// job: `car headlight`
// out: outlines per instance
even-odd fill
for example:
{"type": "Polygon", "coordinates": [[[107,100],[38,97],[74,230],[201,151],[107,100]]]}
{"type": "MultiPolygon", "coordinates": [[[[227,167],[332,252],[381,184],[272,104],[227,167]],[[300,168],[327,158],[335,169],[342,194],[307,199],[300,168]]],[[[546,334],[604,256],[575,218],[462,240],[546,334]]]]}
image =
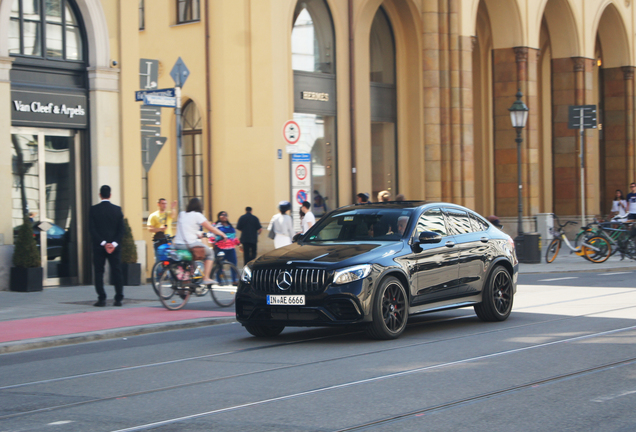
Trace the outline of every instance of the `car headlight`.
{"type": "Polygon", "coordinates": [[[246,264],[243,268],[241,276],[241,281],[242,281],[246,283],[250,283],[251,281],[252,276],[252,272],[251,268],[247,265],[246,264]]]}
{"type": "Polygon", "coordinates": [[[370,264],[363,265],[359,265],[339,270],[335,272],[334,277],[334,284],[343,284],[352,282],[367,277],[370,273],[372,265],[370,264]]]}

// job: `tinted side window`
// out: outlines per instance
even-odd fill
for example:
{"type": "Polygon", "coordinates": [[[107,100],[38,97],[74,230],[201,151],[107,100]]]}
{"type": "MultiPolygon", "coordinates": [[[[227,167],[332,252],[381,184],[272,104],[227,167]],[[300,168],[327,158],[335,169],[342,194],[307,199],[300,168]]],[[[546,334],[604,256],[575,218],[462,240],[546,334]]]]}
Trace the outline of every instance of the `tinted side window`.
{"type": "Polygon", "coordinates": [[[489,226],[485,221],[478,216],[477,216],[473,214],[469,213],[473,227],[474,231],[475,231],[479,232],[488,230],[489,226]]]}
{"type": "Polygon", "coordinates": [[[451,234],[458,235],[466,234],[473,232],[473,231],[468,214],[464,211],[450,208],[446,208],[445,211],[448,218],[448,221],[451,234]]]}
{"type": "Polygon", "coordinates": [[[432,209],[428,210],[419,217],[416,228],[415,236],[419,236],[420,233],[427,231],[435,232],[447,237],[448,233],[444,219],[441,209],[437,209],[432,209]]]}

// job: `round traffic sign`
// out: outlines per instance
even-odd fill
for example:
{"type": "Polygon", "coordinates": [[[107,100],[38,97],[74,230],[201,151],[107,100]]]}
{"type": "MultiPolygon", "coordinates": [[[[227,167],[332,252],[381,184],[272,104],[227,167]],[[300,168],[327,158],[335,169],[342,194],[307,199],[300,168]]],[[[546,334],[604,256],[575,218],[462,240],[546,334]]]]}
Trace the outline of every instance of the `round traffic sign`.
{"type": "Polygon", "coordinates": [[[299,190],[296,195],[296,199],[299,205],[303,205],[301,204],[305,201],[307,201],[307,192],[304,190],[299,190]]]}
{"type": "Polygon", "coordinates": [[[295,171],[296,177],[300,180],[304,180],[307,176],[307,168],[303,165],[302,164],[297,166],[295,171]]]}
{"type": "Polygon", "coordinates": [[[285,141],[289,144],[295,144],[299,141],[300,135],[300,129],[299,124],[292,120],[288,120],[284,125],[283,130],[283,134],[285,141]]]}

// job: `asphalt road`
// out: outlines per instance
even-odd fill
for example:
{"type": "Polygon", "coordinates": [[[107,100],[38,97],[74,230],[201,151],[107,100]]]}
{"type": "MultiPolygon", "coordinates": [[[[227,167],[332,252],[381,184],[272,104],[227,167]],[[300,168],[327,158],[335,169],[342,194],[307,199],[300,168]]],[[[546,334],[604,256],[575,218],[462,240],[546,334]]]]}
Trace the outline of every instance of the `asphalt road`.
{"type": "Polygon", "coordinates": [[[334,329],[287,329],[277,339],[261,340],[249,336],[237,323],[10,354],[0,356],[0,431],[119,431],[146,430],[171,431],[341,431],[345,430],[408,431],[636,431],[636,303],[635,272],[572,274],[522,275],[511,318],[501,323],[481,323],[470,308],[413,317],[404,335],[396,341],[381,342],[368,340],[358,328],[334,329]]]}

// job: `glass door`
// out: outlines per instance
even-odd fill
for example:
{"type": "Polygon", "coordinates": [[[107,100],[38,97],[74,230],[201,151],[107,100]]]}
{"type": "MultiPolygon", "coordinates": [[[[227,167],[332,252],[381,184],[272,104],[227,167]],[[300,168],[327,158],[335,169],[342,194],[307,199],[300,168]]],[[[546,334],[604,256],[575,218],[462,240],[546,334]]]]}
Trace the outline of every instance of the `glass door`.
{"type": "Polygon", "coordinates": [[[34,225],[34,234],[41,254],[45,286],[77,283],[79,274],[81,242],[77,233],[82,231],[76,214],[79,197],[79,170],[75,169],[75,163],[79,149],[79,134],[72,130],[37,129],[29,128],[13,128],[12,132],[14,185],[12,189],[13,223],[15,228],[22,223],[23,214],[27,214],[34,225]]]}

